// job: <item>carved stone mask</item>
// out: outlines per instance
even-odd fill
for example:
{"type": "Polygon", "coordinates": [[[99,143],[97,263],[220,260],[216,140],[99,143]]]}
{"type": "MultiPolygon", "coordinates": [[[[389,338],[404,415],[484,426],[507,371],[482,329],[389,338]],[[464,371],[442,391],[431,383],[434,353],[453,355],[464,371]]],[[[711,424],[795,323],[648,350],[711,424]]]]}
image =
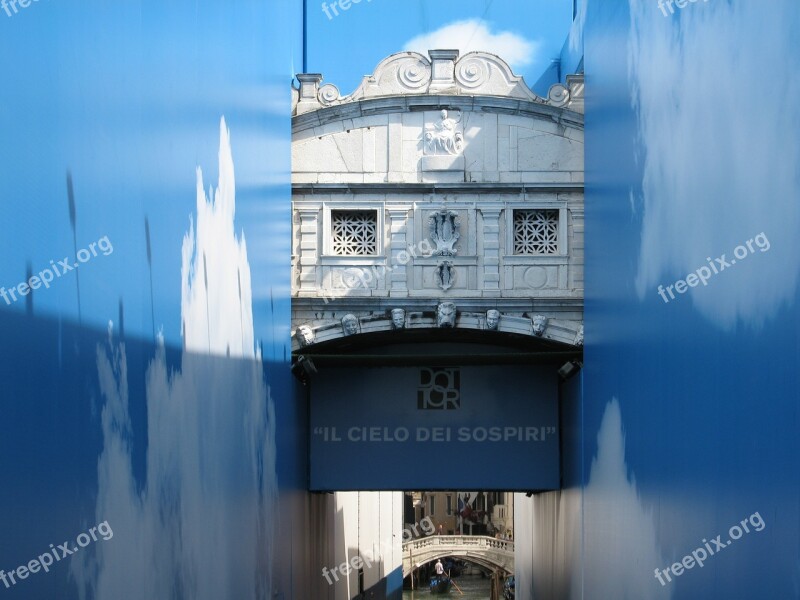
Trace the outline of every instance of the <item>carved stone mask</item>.
{"type": "Polygon", "coordinates": [[[486,314],[486,328],[490,330],[496,330],[499,324],[500,318],[500,311],[493,309],[489,309],[486,314]]]}
{"type": "Polygon", "coordinates": [[[548,318],[542,315],[536,315],[533,320],[533,331],[534,335],[538,336],[542,336],[545,330],[547,324],[548,318]]]}
{"type": "Polygon", "coordinates": [[[358,319],[352,314],[346,314],[342,319],[342,324],[343,330],[345,335],[352,335],[358,333],[358,319]]]}
{"type": "Polygon", "coordinates": [[[455,327],[455,323],[457,310],[456,305],[452,302],[443,302],[437,306],[436,314],[437,326],[441,328],[451,328],[455,327]]]}
{"type": "Polygon", "coordinates": [[[393,329],[403,329],[405,326],[405,310],[400,308],[396,308],[391,311],[392,323],[393,329]]]}
{"type": "Polygon", "coordinates": [[[307,326],[300,326],[296,331],[295,335],[299,342],[301,346],[307,346],[313,344],[315,336],[311,328],[307,326]]]}

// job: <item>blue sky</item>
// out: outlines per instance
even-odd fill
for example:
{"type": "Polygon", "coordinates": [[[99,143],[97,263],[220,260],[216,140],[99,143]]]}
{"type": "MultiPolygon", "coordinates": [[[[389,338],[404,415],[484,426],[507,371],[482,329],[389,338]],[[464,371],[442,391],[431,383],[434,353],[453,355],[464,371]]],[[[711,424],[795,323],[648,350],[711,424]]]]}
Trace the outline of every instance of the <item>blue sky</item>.
{"type": "Polygon", "coordinates": [[[449,47],[453,47],[453,39],[458,40],[460,50],[485,50],[500,54],[510,62],[516,74],[523,75],[529,85],[533,86],[554,58],[558,57],[572,23],[573,0],[421,0],[362,0],[345,11],[337,7],[338,17],[330,7],[331,1],[327,1],[329,17],[323,9],[321,0],[309,0],[308,13],[309,48],[308,71],[323,73],[326,83],[337,85],[342,94],[348,94],[356,88],[364,75],[371,74],[380,60],[393,53],[410,49],[409,42],[424,35],[426,39],[416,40],[428,46],[430,41],[442,40],[449,47]]]}
{"type": "MultiPolygon", "coordinates": [[[[124,302],[126,333],[152,337],[149,278],[143,219],[149,218],[152,245],[155,327],[162,325],[168,342],[180,344],[181,246],[196,204],[195,169],[201,166],[206,186],[216,184],[220,117],[225,116],[231,133],[238,197],[235,229],[247,238],[253,281],[256,337],[270,343],[272,322],[282,323],[288,339],[289,233],[289,93],[292,49],[301,39],[300,17],[289,9],[259,0],[199,4],[193,0],[144,0],[120,3],[91,0],[75,4],[35,2],[10,17],[0,11],[0,81],[0,190],[0,286],[11,288],[24,280],[26,262],[36,273],[74,252],[66,189],[66,171],[71,170],[74,182],[78,250],[106,235],[114,246],[113,254],[93,258],[79,268],[83,323],[102,328],[117,317],[120,299],[124,302]],[[272,319],[270,292],[274,292],[283,316],[272,319]]],[[[34,314],[77,320],[76,272],[68,274],[34,293],[34,314]]],[[[25,311],[24,299],[10,306],[0,299],[0,310],[25,311]]]]}

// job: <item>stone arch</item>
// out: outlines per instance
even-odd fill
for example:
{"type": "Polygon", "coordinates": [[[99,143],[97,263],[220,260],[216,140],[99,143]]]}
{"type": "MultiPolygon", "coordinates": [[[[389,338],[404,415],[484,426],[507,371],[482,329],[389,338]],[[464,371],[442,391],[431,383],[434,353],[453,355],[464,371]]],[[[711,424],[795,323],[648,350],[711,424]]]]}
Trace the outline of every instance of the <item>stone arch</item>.
{"type": "Polygon", "coordinates": [[[510,574],[514,572],[514,557],[513,542],[503,542],[505,549],[495,548],[470,544],[456,544],[421,548],[418,561],[409,551],[412,542],[403,545],[403,578],[407,577],[415,570],[425,565],[447,557],[464,559],[491,570],[499,569],[510,574]]]}

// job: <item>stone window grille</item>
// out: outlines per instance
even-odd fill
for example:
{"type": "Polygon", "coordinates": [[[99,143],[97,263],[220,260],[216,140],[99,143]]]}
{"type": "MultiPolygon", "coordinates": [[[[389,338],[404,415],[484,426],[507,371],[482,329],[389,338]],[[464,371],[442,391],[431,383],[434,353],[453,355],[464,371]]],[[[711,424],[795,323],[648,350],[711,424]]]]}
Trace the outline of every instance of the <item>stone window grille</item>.
{"type": "Polygon", "coordinates": [[[372,256],[377,254],[378,225],[377,212],[373,210],[331,210],[331,241],[333,254],[339,256],[372,256]]]}
{"type": "Polygon", "coordinates": [[[513,218],[514,242],[514,254],[525,255],[553,255],[558,254],[559,210],[527,209],[525,210],[515,210],[513,218]]]}

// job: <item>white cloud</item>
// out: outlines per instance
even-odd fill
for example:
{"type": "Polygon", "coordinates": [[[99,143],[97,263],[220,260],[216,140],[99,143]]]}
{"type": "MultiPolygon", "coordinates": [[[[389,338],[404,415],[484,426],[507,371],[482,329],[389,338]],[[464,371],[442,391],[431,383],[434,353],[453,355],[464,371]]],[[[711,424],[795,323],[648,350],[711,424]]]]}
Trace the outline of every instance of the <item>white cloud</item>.
{"type": "Polygon", "coordinates": [[[498,55],[515,69],[529,65],[534,61],[541,47],[541,42],[528,40],[517,34],[507,31],[492,32],[482,20],[474,19],[452,22],[435,31],[423,34],[412,39],[405,44],[404,50],[420,52],[425,55],[429,49],[457,49],[463,54],[474,51],[485,51],[498,55]]]}
{"type": "Polygon", "coordinates": [[[196,600],[252,600],[271,596],[274,530],[277,496],[275,408],[254,343],[250,265],[244,240],[234,232],[235,180],[229,133],[223,119],[220,124],[219,184],[206,196],[200,171],[197,175],[197,214],[183,242],[181,321],[186,345],[177,370],[168,365],[162,337],[145,374],[147,429],[145,485],[140,487],[134,472],[126,346],[109,335],[108,345],[98,345],[96,355],[98,379],[104,402],[101,419],[104,445],[98,461],[97,522],[107,521],[115,534],[112,542],[94,545],[94,553],[82,552],[70,563],[80,598],[123,598],[130,600],[189,598],[196,600]],[[221,358],[229,354],[239,360],[221,358]]]}
{"type": "Polygon", "coordinates": [[[650,0],[629,0],[631,20],[628,54],[633,105],[636,111],[643,159],[642,200],[642,234],[636,285],[640,298],[656,296],[656,286],[669,284],[704,265],[708,257],[731,256],[735,247],[763,232],[772,245],[768,254],[759,253],[686,294],[696,310],[721,329],[731,330],[739,323],[758,328],[794,297],[799,276],[800,210],[796,192],[800,179],[800,146],[796,143],[800,122],[800,79],[787,75],[786,59],[797,54],[796,30],[786,24],[796,22],[796,0],[775,0],[766,11],[762,3],[742,2],[694,3],[665,16],[650,0]]]}
{"type": "Polygon", "coordinates": [[[660,551],[653,511],[644,506],[634,478],[625,462],[625,436],[619,401],[615,397],[606,406],[597,437],[598,451],[591,464],[590,476],[584,491],[584,573],[586,589],[592,590],[592,598],[619,598],[643,600],[665,600],[671,597],[673,588],[660,585],[654,576],[654,569],[669,564],[660,551]]]}

